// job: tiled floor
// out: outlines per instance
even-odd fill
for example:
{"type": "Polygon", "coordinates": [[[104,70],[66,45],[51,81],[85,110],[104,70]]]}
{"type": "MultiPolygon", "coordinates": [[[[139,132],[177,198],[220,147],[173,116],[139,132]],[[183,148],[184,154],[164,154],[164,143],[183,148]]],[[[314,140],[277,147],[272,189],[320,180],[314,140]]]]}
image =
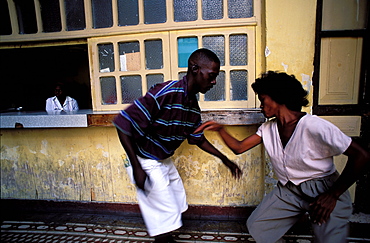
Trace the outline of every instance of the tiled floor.
{"type": "MultiPolygon", "coordinates": [[[[1,242],[113,242],[152,242],[153,238],[149,237],[142,219],[137,217],[127,217],[121,218],[114,215],[80,214],[45,214],[43,215],[25,215],[13,218],[15,220],[3,220],[1,226],[1,242]]],[[[174,232],[175,239],[179,242],[254,242],[246,232],[246,228],[243,222],[186,220],[183,227],[174,232]]]]}
{"type": "MultiPolygon", "coordinates": [[[[111,243],[152,242],[153,238],[149,237],[144,224],[140,217],[125,216],[121,215],[83,214],[55,213],[23,213],[21,214],[2,217],[1,224],[1,235],[0,242],[35,242],[39,243],[54,242],[62,243],[73,242],[107,242],[111,243]]],[[[248,233],[244,221],[189,220],[185,219],[183,227],[173,233],[177,242],[255,242],[248,233]]],[[[285,235],[286,242],[308,243],[312,241],[312,235],[285,235]]],[[[370,239],[362,238],[351,238],[349,242],[370,242],[370,239]]]]}

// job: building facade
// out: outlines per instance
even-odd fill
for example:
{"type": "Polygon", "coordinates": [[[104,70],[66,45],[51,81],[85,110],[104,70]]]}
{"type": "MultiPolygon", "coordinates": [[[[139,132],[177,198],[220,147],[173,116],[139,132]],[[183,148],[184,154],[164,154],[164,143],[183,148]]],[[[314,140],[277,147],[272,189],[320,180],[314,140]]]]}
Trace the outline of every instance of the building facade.
{"type": "MultiPolygon", "coordinates": [[[[313,1],[276,0],[114,0],[35,0],[31,1],[5,0],[1,3],[0,55],[2,60],[1,101],[1,199],[45,200],[136,204],[135,189],[125,172],[124,161],[126,156],[111,121],[118,112],[147,91],[154,83],[180,79],[186,72],[188,55],[194,50],[203,47],[213,50],[221,59],[221,70],[216,87],[206,94],[198,95],[204,121],[213,119],[225,124],[231,133],[241,139],[255,132],[264,119],[259,110],[259,103],[251,88],[251,83],[263,72],[268,70],[283,71],[295,75],[309,93],[310,106],[304,111],[322,116],[341,128],[344,132],[369,148],[369,85],[366,81],[368,61],[364,57],[369,51],[368,11],[369,5],[366,0],[352,1],[317,0],[313,1]],[[46,98],[52,96],[51,87],[56,82],[68,83],[70,95],[78,100],[81,110],[74,114],[47,114],[44,110],[46,98]]],[[[235,181],[219,160],[184,142],[173,157],[184,182],[189,204],[213,207],[255,207],[274,185],[273,173],[262,145],[236,157],[213,132],[206,132],[206,136],[213,144],[241,167],[244,175],[241,180],[235,181]]],[[[369,196],[364,193],[369,187],[368,174],[350,189],[353,200],[362,212],[369,212],[369,196]]],[[[338,170],[342,170],[347,160],[343,155],[335,159],[338,170]]]]}

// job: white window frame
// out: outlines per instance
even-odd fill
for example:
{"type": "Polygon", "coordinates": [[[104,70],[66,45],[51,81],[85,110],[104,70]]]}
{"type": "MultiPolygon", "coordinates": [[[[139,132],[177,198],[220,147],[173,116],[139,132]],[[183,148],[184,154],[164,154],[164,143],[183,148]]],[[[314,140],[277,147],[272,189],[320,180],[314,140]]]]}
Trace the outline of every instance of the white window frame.
{"type": "Polygon", "coordinates": [[[253,27],[231,27],[229,28],[206,29],[196,30],[158,32],[143,34],[124,35],[112,37],[91,38],[88,40],[89,50],[90,71],[92,92],[93,109],[97,111],[122,110],[130,104],[122,104],[120,77],[131,75],[140,75],[142,82],[142,96],[146,93],[148,89],[146,79],[146,74],[163,74],[164,81],[173,80],[178,80],[179,76],[179,72],[186,72],[187,67],[181,68],[178,67],[178,59],[177,38],[182,37],[198,37],[198,48],[202,48],[202,36],[222,35],[225,36],[225,65],[221,67],[221,71],[225,72],[225,101],[204,101],[204,94],[199,94],[199,102],[201,109],[217,109],[250,108],[255,108],[255,96],[250,86],[255,78],[255,40],[253,27]],[[118,44],[122,42],[131,42],[137,40],[140,44],[140,69],[136,71],[120,71],[120,65],[118,44]],[[229,61],[229,35],[246,34],[247,36],[248,64],[241,66],[230,66],[229,61]],[[153,69],[149,70],[145,68],[145,60],[144,41],[149,40],[155,40],[162,39],[163,57],[163,69],[153,69]],[[230,79],[230,72],[234,70],[244,70],[248,72],[247,100],[230,101],[231,93],[227,90],[231,90],[230,79]],[[113,44],[115,70],[111,72],[101,72],[99,66],[98,44],[113,44]],[[102,99],[100,81],[101,77],[114,77],[116,81],[117,100],[117,104],[103,104],[102,99]]]}

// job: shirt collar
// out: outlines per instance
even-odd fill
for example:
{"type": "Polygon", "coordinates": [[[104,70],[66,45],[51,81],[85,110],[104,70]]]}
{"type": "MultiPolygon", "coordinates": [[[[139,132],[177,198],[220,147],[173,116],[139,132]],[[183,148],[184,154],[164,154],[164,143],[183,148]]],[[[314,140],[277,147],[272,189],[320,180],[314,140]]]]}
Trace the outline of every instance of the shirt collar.
{"type": "Polygon", "coordinates": [[[182,79],[181,82],[183,82],[184,86],[183,84],[185,97],[188,95],[188,82],[186,74],[182,79]]]}

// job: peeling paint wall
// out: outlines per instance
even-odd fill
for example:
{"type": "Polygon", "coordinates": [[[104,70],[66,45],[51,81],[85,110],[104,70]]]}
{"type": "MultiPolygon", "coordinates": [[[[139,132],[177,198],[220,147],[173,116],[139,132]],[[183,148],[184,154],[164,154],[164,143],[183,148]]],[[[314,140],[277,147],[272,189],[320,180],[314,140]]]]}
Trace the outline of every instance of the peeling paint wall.
{"type": "MultiPolygon", "coordinates": [[[[207,132],[206,137],[216,148],[226,155],[240,167],[243,173],[242,179],[238,180],[234,179],[226,166],[217,158],[209,154],[202,151],[195,146],[184,145],[179,148],[174,157],[175,163],[180,173],[184,179],[184,184],[188,197],[189,204],[206,205],[226,206],[241,205],[255,205],[259,203],[263,196],[264,186],[264,164],[261,156],[262,146],[258,146],[247,152],[240,155],[234,155],[224,143],[216,132],[207,132]]],[[[254,133],[258,127],[250,126],[246,127],[240,126],[227,126],[229,132],[239,139],[242,139],[254,133]]]]}
{"type": "MultiPolygon", "coordinates": [[[[127,176],[123,163],[124,151],[119,142],[115,129],[111,127],[90,127],[88,128],[60,129],[2,129],[1,134],[1,198],[67,200],[136,203],[135,189],[127,176]]],[[[232,178],[231,174],[219,160],[195,147],[184,143],[176,152],[173,158],[184,182],[189,204],[224,206],[257,205],[263,197],[274,185],[273,174],[262,146],[258,146],[243,154],[236,156],[226,147],[216,133],[207,131],[206,136],[213,144],[243,169],[243,178],[237,181],[232,178]]],[[[296,76],[300,80],[307,90],[312,91],[312,85],[315,27],[316,1],[294,0],[264,0],[263,26],[259,22],[256,28],[261,35],[256,38],[257,61],[256,65],[257,77],[260,71],[273,70],[285,71],[296,76]],[[261,48],[266,53],[259,53],[261,48]]],[[[256,131],[258,126],[228,126],[227,129],[237,138],[242,139],[256,131]]],[[[310,106],[306,111],[310,112],[310,106]]]]}
{"type": "MultiPolygon", "coordinates": [[[[91,127],[89,128],[55,129],[2,129],[1,134],[1,198],[58,200],[96,201],[111,202],[136,203],[135,189],[127,176],[123,162],[125,155],[124,151],[119,142],[115,129],[111,127],[101,128],[91,127]]],[[[242,155],[236,156],[223,144],[217,134],[210,131],[207,135],[213,144],[237,163],[243,170],[244,176],[241,180],[235,181],[228,170],[217,158],[202,151],[195,146],[189,145],[185,142],[174,155],[173,159],[183,179],[190,204],[227,206],[232,205],[255,205],[260,201],[263,195],[263,164],[260,157],[261,151],[260,146],[242,155]]],[[[242,127],[228,127],[231,131],[241,138],[253,133],[257,127],[251,126],[246,129],[242,127]]]]}
{"type": "MultiPolygon", "coordinates": [[[[312,106],[312,77],[314,69],[313,65],[315,41],[316,9],[316,1],[296,0],[265,0],[266,30],[265,56],[266,60],[266,70],[283,71],[295,75],[297,79],[301,81],[306,90],[310,92],[309,99],[312,106]]],[[[311,108],[307,107],[305,112],[311,112],[311,108]]]]}
{"type": "Polygon", "coordinates": [[[113,128],[81,128],[76,129],[23,129],[19,130],[9,129],[2,130],[1,143],[1,198],[35,199],[48,199],[94,201],[131,202],[135,200],[133,193],[134,189],[128,184],[128,180],[124,174],[124,168],[120,162],[122,151],[115,132],[113,128]]]}

